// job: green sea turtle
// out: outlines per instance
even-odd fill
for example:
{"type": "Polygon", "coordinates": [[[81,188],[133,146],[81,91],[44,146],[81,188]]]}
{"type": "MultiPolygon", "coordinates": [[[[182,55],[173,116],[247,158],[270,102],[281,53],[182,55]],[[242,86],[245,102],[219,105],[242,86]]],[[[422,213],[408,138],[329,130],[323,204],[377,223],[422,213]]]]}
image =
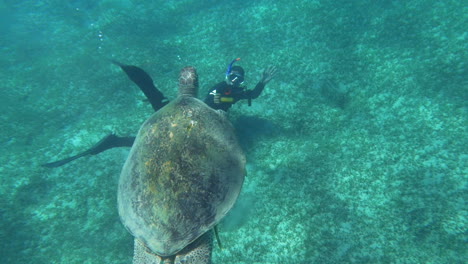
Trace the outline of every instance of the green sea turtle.
{"type": "Polygon", "coordinates": [[[238,197],[243,183],[245,172],[245,157],[237,141],[233,127],[223,112],[214,110],[195,97],[198,86],[198,78],[194,67],[187,67],[181,70],[179,80],[179,96],[150,117],[141,127],[120,175],[118,191],[118,207],[121,221],[135,238],[135,243],[133,264],[166,263],[211,263],[212,237],[212,229],[230,210],[238,197]]]}

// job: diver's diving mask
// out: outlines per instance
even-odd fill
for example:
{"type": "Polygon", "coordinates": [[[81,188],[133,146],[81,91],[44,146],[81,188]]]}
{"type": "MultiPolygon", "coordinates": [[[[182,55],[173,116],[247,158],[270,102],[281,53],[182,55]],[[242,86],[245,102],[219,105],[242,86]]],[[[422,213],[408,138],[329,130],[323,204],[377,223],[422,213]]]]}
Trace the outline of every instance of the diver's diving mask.
{"type": "Polygon", "coordinates": [[[244,81],[244,76],[235,71],[232,71],[232,66],[235,62],[240,60],[240,58],[236,58],[229,64],[226,73],[226,80],[229,85],[240,86],[244,81]]]}
{"type": "Polygon", "coordinates": [[[244,76],[241,75],[235,72],[233,72],[226,76],[228,83],[228,84],[232,85],[239,86],[244,82],[244,76]]]}

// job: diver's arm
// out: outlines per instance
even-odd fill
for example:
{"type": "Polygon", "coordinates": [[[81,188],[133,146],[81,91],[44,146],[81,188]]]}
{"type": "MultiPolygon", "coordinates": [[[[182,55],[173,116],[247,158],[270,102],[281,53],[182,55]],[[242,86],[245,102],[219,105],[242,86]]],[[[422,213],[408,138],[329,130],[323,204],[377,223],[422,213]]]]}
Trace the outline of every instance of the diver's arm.
{"type": "Polygon", "coordinates": [[[207,105],[215,109],[217,109],[219,104],[221,103],[220,98],[221,100],[221,92],[223,91],[223,87],[225,84],[226,83],[223,82],[219,83],[210,89],[210,91],[205,98],[204,101],[207,105]]]}
{"type": "Polygon", "coordinates": [[[278,69],[274,66],[269,66],[263,71],[261,79],[254,89],[250,91],[246,91],[246,95],[247,99],[251,100],[252,99],[256,99],[261,93],[265,87],[265,85],[273,79],[276,74],[277,70],[278,69]]]}
{"type": "Polygon", "coordinates": [[[263,90],[265,86],[265,84],[261,82],[259,82],[255,87],[254,89],[246,92],[248,98],[246,99],[255,99],[259,96],[263,90]]]}
{"type": "Polygon", "coordinates": [[[213,108],[215,103],[214,99],[214,95],[210,93],[211,94],[209,94],[205,97],[204,102],[209,106],[213,108]]]}

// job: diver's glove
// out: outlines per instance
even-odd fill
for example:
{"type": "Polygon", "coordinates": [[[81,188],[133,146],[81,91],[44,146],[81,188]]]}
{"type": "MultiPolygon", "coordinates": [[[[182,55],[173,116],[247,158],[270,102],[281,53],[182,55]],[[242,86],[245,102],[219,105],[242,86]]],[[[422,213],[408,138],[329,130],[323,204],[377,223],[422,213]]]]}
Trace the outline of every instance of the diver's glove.
{"type": "Polygon", "coordinates": [[[220,104],[220,102],[221,94],[219,93],[215,93],[214,96],[213,100],[214,98],[214,103],[216,104],[220,104]]]}
{"type": "Polygon", "coordinates": [[[272,79],[273,79],[277,72],[277,68],[275,66],[269,65],[264,71],[262,75],[261,81],[259,81],[265,85],[272,79]]]}

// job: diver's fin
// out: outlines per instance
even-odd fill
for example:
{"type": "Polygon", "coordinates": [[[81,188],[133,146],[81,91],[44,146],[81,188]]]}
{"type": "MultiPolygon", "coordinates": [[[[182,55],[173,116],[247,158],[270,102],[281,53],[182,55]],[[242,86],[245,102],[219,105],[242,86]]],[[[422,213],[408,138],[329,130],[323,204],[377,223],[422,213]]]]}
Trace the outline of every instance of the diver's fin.
{"type": "Polygon", "coordinates": [[[57,161],[43,164],[40,166],[51,168],[59,167],[81,157],[88,155],[95,155],[109,149],[117,147],[131,147],[136,137],[119,137],[114,134],[110,134],[103,138],[99,142],[89,149],[74,156],[57,161]]]}
{"type": "Polygon", "coordinates": [[[218,226],[219,225],[215,225],[214,227],[214,231],[217,242],[220,249],[223,249],[221,241],[219,237],[218,226]]]}
{"type": "Polygon", "coordinates": [[[111,62],[117,65],[126,73],[130,80],[134,82],[146,96],[151,104],[154,110],[157,111],[161,108],[168,103],[168,99],[160,92],[154,84],[152,78],[142,69],[138,67],[130,65],[126,65],[112,59],[111,62]]]}
{"type": "Polygon", "coordinates": [[[74,156],[60,160],[53,162],[42,164],[41,165],[41,166],[49,168],[54,168],[59,167],[74,160],[87,155],[89,154],[88,151],[84,151],[86,152],[83,152],[74,156]]]}

